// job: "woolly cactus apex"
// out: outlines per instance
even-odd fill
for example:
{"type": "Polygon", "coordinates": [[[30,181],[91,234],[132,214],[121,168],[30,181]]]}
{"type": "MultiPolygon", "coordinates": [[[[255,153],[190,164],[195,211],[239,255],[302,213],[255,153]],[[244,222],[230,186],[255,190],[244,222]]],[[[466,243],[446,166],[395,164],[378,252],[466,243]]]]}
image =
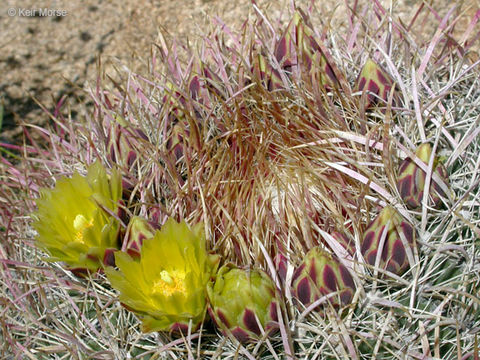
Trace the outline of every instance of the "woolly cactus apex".
{"type": "Polygon", "coordinates": [[[409,262],[402,236],[412,250],[415,243],[415,239],[416,233],[413,227],[403,219],[401,215],[392,206],[386,206],[368,226],[365,231],[361,245],[361,252],[366,262],[371,265],[374,266],[377,259],[377,255],[380,251],[379,268],[384,269],[398,275],[402,274],[410,268],[409,262]],[[381,249],[381,241],[384,231],[387,232],[381,249]]]}
{"type": "MultiPolygon", "coordinates": [[[[420,208],[423,199],[426,177],[426,172],[419,167],[411,158],[406,158],[400,165],[397,183],[397,187],[401,197],[407,206],[412,209],[420,208]]],[[[430,201],[428,205],[438,208],[441,204],[441,198],[447,198],[446,194],[432,176],[429,192],[429,197],[430,201]]],[[[423,143],[417,149],[415,155],[423,162],[427,165],[432,154],[432,149],[429,143],[423,143]]],[[[445,184],[448,184],[448,175],[445,167],[435,157],[433,165],[433,174],[438,176],[445,184]]]]}
{"type": "Polygon", "coordinates": [[[145,219],[138,216],[136,216],[131,219],[129,223],[126,231],[125,242],[125,250],[128,254],[134,258],[140,258],[140,250],[145,239],[149,239],[154,236],[155,230],[153,226],[145,219]]]}
{"type": "Polygon", "coordinates": [[[211,317],[226,335],[230,333],[241,342],[256,340],[262,337],[261,326],[267,334],[277,330],[277,305],[275,285],[266,273],[257,269],[250,271],[239,269],[230,264],[226,264],[219,270],[215,282],[209,283],[207,290],[210,303],[209,310],[211,317]]]}
{"type": "MultiPolygon", "coordinates": [[[[292,280],[292,293],[296,299],[306,307],[323,297],[334,293],[338,293],[330,297],[323,304],[329,303],[335,307],[344,306],[351,302],[354,293],[356,289],[353,279],[349,271],[338,259],[319,247],[315,247],[309,251],[300,265],[295,271],[292,280]]],[[[316,308],[320,310],[324,306],[316,308]]]]}
{"type": "MultiPolygon", "coordinates": [[[[389,93],[395,85],[391,77],[382,69],[380,65],[375,62],[371,59],[367,59],[356,82],[356,91],[368,91],[366,98],[366,103],[365,108],[369,108],[373,106],[377,103],[379,98],[386,102],[388,101],[389,93]]],[[[398,101],[394,96],[394,104],[398,101]]]]}

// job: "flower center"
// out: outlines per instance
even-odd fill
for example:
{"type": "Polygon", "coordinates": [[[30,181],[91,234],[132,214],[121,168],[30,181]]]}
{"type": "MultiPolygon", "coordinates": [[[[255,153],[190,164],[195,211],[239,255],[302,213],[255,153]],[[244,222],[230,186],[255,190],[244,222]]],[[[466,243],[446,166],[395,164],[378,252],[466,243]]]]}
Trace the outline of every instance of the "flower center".
{"type": "Polygon", "coordinates": [[[186,293],[185,278],[185,272],[177,270],[173,270],[169,272],[165,270],[160,272],[160,277],[154,282],[153,287],[153,293],[160,293],[165,296],[171,296],[175,292],[186,293]]]}
{"type": "Polygon", "coordinates": [[[88,220],[82,215],[80,214],[75,217],[73,224],[74,229],[76,232],[74,241],[83,243],[84,242],[83,235],[84,230],[93,226],[93,219],[88,220]]]}

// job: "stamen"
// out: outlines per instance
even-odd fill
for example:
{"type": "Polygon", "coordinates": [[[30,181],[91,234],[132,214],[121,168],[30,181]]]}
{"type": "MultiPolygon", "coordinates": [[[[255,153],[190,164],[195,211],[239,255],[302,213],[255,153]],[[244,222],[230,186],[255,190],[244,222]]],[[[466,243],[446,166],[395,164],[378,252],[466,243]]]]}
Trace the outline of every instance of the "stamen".
{"type": "Polygon", "coordinates": [[[87,220],[84,215],[80,214],[75,217],[73,224],[73,226],[76,231],[75,238],[73,239],[77,242],[81,242],[82,243],[84,242],[83,235],[84,230],[93,226],[94,219],[87,220]]]}
{"type": "Polygon", "coordinates": [[[160,293],[166,296],[170,296],[176,292],[186,293],[185,278],[185,273],[177,270],[170,271],[162,270],[159,275],[159,279],[156,280],[153,285],[153,293],[160,293]]]}

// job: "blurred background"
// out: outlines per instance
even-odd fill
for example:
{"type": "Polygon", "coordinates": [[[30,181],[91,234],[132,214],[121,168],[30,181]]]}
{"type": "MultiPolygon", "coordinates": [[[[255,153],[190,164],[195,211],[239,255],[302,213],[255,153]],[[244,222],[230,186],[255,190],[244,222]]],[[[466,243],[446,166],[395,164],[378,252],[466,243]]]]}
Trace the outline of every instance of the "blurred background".
{"type": "MultiPolygon", "coordinates": [[[[209,30],[210,19],[218,16],[227,25],[237,29],[255,11],[251,0],[144,0],[20,1],[2,0],[0,6],[0,106],[4,107],[0,131],[0,142],[21,142],[22,134],[21,123],[38,124],[48,122],[48,116],[39,104],[52,113],[59,100],[65,99],[62,111],[71,114],[73,118],[84,115],[92,108],[83,89],[95,86],[100,58],[102,65],[102,74],[108,74],[115,78],[115,67],[127,66],[133,70],[147,69],[151,47],[158,39],[158,31],[163,31],[168,38],[176,37],[184,43],[197,41],[199,35],[209,30]],[[52,16],[41,16],[30,12],[39,9],[49,9],[56,13],[52,16]]],[[[443,16],[455,5],[460,19],[456,29],[461,30],[468,26],[480,7],[480,0],[458,1],[434,0],[423,2],[430,5],[438,13],[437,21],[429,22],[423,30],[427,38],[434,34],[443,16]]],[[[297,0],[296,4],[304,8],[313,5],[321,23],[335,30],[345,25],[345,6],[353,6],[357,3],[366,4],[372,0],[346,0],[341,2],[334,0],[313,1],[297,0]]],[[[266,1],[256,0],[256,4],[270,19],[287,18],[291,0],[266,1]]],[[[382,0],[382,4],[387,7],[392,3],[395,10],[393,16],[407,23],[414,15],[421,1],[410,0],[386,1],[382,0]]]]}

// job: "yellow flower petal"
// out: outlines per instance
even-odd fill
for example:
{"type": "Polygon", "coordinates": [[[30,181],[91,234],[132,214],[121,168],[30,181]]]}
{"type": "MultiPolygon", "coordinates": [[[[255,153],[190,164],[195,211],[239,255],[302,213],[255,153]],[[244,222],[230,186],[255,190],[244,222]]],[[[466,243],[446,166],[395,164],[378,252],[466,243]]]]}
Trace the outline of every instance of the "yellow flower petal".
{"type": "Polygon", "coordinates": [[[60,178],[54,189],[40,189],[40,197],[37,201],[38,211],[33,214],[34,226],[38,233],[36,244],[50,255],[49,261],[64,261],[70,268],[96,270],[102,265],[105,250],[111,248],[117,248],[118,223],[102,209],[106,208],[113,212],[117,211],[117,204],[121,196],[121,179],[119,174],[113,170],[112,177],[107,176],[106,169],[97,161],[89,167],[87,176],[82,176],[75,172],[71,178],[60,178]]]}
{"type": "Polygon", "coordinates": [[[113,287],[120,291],[120,300],[139,315],[143,322],[142,331],[172,330],[185,329],[191,321],[194,328],[198,327],[206,312],[206,285],[217,264],[207,256],[205,239],[197,229],[192,230],[184,223],[177,224],[174,220],[169,220],[160,231],[156,231],[153,237],[144,240],[138,261],[125,254],[116,254],[116,260],[119,270],[107,269],[106,273],[113,287]]]}

